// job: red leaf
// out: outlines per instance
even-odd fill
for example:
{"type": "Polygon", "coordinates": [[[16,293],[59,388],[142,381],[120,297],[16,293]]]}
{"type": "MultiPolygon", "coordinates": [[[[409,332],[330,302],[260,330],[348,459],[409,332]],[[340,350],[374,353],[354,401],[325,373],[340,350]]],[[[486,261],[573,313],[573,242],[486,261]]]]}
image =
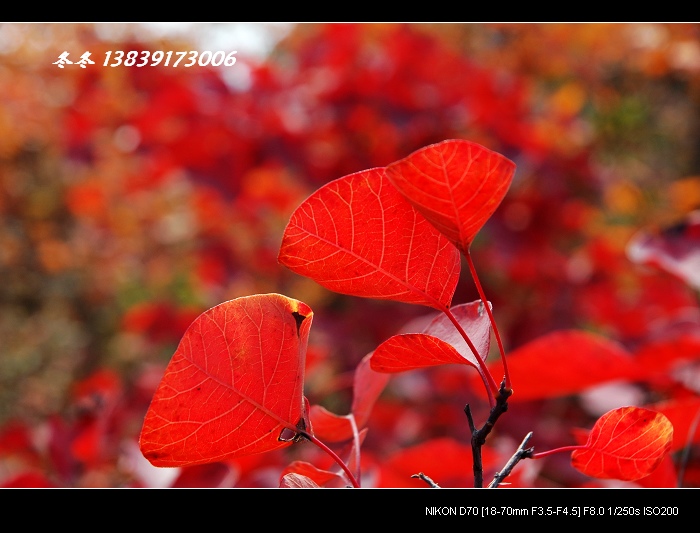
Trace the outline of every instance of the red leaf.
{"type": "Polygon", "coordinates": [[[376,168],[342,177],[323,186],[303,202],[292,215],[284,233],[278,260],[294,272],[311,278],[328,289],[340,293],[368,298],[385,299],[429,306],[440,310],[449,307],[459,278],[460,268],[459,252],[417,211],[393,188],[386,178],[383,168],[376,168]]]}
{"type": "Polygon", "coordinates": [[[407,157],[387,166],[386,173],[389,180],[405,197],[416,208],[443,234],[449,238],[463,253],[467,254],[474,237],[500,204],[510,186],[515,170],[515,164],[507,158],[476,143],[463,140],[447,140],[417,150],[407,157]]]}
{"type": "Polygon", "coordinates": [[[309,417],[314,428],[314,435],[325,442],[338,442],[347,440],[352,438],[353,433],[350,418],[353,414],[343,415],[339,415],[331,412],[321,405],[312,405],[310,409],[309,417]]]}
{"type": "Polygon", "coordinates": [[[588,476],[605,479],[618,479],[626,481],[632,481],[645,477],[655,470],[669,450],[673,439],[673,427],[670,421],[661,413],[638,407],[622,407],[608,412],[598,419],[591,431],[585,449],[576,450],[572,452],[571,462],[573,467],[588,476]]]}
{"type": "MultiPolygon", "coordinates": [[[[397,334],[381,344],[374,352],[371,358],[371,366],[375,371],[394,373],[432,366],[455,363],[468,365],[480,369],[479,363],[463,338],[446,315],[440,314],[424,328],[422,333],[397,334]]],[[[451,312],[463,328],[479,353],[482,360],[489,356],[491,327],[488,316],[483,310],[480,300],[452,307],[451,312]]]]}
{"type": "MultiPolygon", "coordinates": [[[[478,352],[483,361],[489,355],[491,335],[491,323],[481,300],[455,306],[450,310],[454,318],[458,321],[478,352]]],[[[436,317],[422,332],[436,337],[450,344],[464,357],[468,359],[474,364],[478,364],[473,353],[450,319],[444,313],[436,317]]]]}
{"type": "Polygon", "coordinates": [[[674,428],[674,441],[672,445],[672,451],[678,451],[688,446],[696,445],[700,444],[700,428],[698,425],[700,414],[700,397],[695,396],[680,400],[668,400],[649,405],[647,407],[661,413],[670,420],[674,428]]]}
{"type": "Polygon", "coordinates": [[[392,337],[378,346],[371,360],[372,368],[378,372],[395,373],[433,366],[448,364],[463,364],[478,367],[473,363],[464,357],[452,346],[439,338],[424,334],[400,334],[392,337]]]}
{"type": "Polygon", "coordinates": [[[213,307],[199,316],[186,331],[155,393],[145,418],[140,438],[141,452],[156,466],[184,466],[208,463],[238,456],[264,452],[291,445],[294,434],[292,429],[305,423],[303,389],[305,354],[313,313],[306,304],[278,294],[267,294],[238,298],[213,307]]]}
{"type": "Polygon", "coordinates": [[[282,471],[280,487],[285,488],[316,488],[324,485],[330,481],[339,477],[342,479],[342,476],[330,471],[320,469],[310,463],[303,461],[295,461],[282,471]]]}
{"type": "Polygon", "coordinates": [[[307,476],[302,475],[294,473],[290,473],[283,476],[280,482],[280,488],[320,488],[320,486],[307,476]]]}
{"type": "MultiPolygon", "coordinates": [[[[634,360],[621,345],[606,338],[588,332],[573,330],[564,330],[547,334],[516,349],[508,355],[508,364],[514,392],[509,402],[550,398],[579,393],[595,385],[619,379],[634,380],[638,374],[638,368],[634,360]]],[[[494,371],[498,366],[490,365],[494,371]]]]}

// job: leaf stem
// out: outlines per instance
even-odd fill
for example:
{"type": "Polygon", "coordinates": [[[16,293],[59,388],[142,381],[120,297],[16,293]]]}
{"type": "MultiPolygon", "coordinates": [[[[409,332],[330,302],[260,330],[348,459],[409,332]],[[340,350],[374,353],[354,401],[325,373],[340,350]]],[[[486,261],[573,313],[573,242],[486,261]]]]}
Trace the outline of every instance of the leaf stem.
{"type": "Polygon", "coordinates": [[[353,441],[354,445],[352,450],[354,454],[356,474],[356,478],[359,486],[361,481],[360,452],[361,443],[360,441],[359,432],[355,418],[354,414],[351,413],[349,417],[348,417],[352,428],[353,434],[353,441]]]}
{"type": "Polygon", "coordinates": [[[498,386],[496,384],[494,379],[478,351],[470,339],[449,308],[445,308],[443,311],[458,331],[459,333],[466,342],[472,352],[475,356],[481,370],[480,374],[488,381],[488,386],[486,387],[491,408],[495,405],[494,392],[498,390],[498,386]]]}
{"type": "Polygon", "coordinates": [[[314,436],[304,431],[298,431],[299,434],[303,435],[303,437],[310,441],[320,448],[325,452],[340,466],[351,482],[354,488],[360,488],[360,484],[344,462],[340,458],[337,454],[321,441],[314,436]]]}
{"type": "Polygon", "coordinates": [[[469,250],[466,251],[465,257],[478,292],[482,302],[487,311],[495,336],[498,346],[504,370],[505,382],[506,388],[511,389],[511,382],[506,361],[505,352],[497,325],[489,304],[487,300],[479,279],[478,275],[469,250]]]}
{"type": "Polygon", "coordinates": [[[557,448],[543,452],[537,453],[532,453],[529,457],[533,459],[540,459],[556,453],[572,451],[588,448],[584,445],[572,445],[570,446],[566,446],[557,448]]]}

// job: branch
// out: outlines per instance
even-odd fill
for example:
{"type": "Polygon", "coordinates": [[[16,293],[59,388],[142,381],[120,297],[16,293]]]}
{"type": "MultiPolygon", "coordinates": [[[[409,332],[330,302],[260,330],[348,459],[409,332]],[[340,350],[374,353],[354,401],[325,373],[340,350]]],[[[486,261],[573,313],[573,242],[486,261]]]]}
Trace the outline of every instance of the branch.
{"type": "Polygon", "coordinates": [[[473,461],[474,481],[474,487],[479,488],[483,487],[483,466],[481,449],[499,417],[508,410],[507,400],[513,393],[512,389],[506,388],[506,380],[504,379],[500,387],[498,396],[487,420],[481,429],[477,430],[474,423],[470,407],[467,403],[464,410],[468,420],[470,429],[472,434],[471,441],[473,461]]]}
{"type": "Polygon", "coordinates": [[[417,478],[421,479],[425,482],[432,488],[440,488],[440,486],[436,483],[428,476],[422,472],[417,473],[419,474],[414,474],[410,477],[413,478],[417,478]]]}
{"type": "Polygon", "coordinates": [[[503,470],[495,474],[493,481],[489,484],[488,488],[495,488],[510,474],[512,470],[519,461],[525,458],[531,458],[535,447],[525,448],[525,447],[534,433],[530,432],[525,437],[515,453],[509,460],[503,470]]]}

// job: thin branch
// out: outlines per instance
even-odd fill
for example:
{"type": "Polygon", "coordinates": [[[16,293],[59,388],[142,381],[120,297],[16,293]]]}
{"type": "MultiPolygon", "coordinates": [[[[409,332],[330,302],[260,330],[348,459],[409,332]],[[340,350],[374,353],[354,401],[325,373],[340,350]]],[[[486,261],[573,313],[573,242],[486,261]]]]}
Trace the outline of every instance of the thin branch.
{"type": "Polygon", "coordinates": [[[422,472],[417,473],[419,474],[414,474],[410,477],[413,478],[418,478],[422,480],[428,484],[431,488],[440,488],[440,486],[436,483],[428,476],[422,472]]]}
{"type": "Polygon", "coordinates": [[[504,468],[501,472],[497,472],[493,480],[489,485],[488,488],[496,488],[507,477],[518,462],[522,459],[532,457],[534,447],[526,448],[527,444],[534,433],[530,432],[525,437],[515,453],[509,460],[504,468]]]}

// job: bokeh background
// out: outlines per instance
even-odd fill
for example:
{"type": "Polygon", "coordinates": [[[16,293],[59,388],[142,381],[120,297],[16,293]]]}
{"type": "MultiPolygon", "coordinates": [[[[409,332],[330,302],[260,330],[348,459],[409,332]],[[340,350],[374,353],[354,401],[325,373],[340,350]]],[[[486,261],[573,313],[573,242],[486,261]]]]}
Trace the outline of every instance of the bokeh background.
{"type": "MultiPolygon", "coordinates": [[[[517,171],[507,197],[474,242],[472,253],[508,351],[552,331],[574,327],[600,333],[634,351],[654,339],[679,334],[698,336],[698,288],[688,279],[631,259],[627,246],[638,231],[677,226],[700,207],[700,25],[683,23],[569,24],[310,24],[273,23],[169,24],[42,24],[0,23],[0,486],[74,487],[277,486],[282,469],[301,452],[291,449],[197,469],[155,469],[141,457],[136,441],[150,398],[185,329],[199,313],[229,298],[275,291],[306,302],[315,311],[305,387],[308,399],[340,414],[348,412],[354,367],[369,351],[427,309],[334,294],[280,266],[276,258],[284,228],[294,208],[320,185],[349,173],[390,163],[427,144],[451,138],[474,140],[516,161],[517,171]],[[103,66],[106,51],[236,50],[236,64],[229,67],[103,66]],[[88,50],[94,65],[54,65],[65,50],[74,62],[88,50]]],[[[386,457],[431,438],[453,438],[468,445],[468,428],[464,418],[465,378],[447,368],[395,377],[376,406],[366,442],[367,456],[386,457]]],[[[698,397],[700,379],[691,366],[660,388],[623,386],[573,398],[526,403],[508,430],[508,416],[500,422],[504,445],[515,446],[531,429],[560,444],[572,444],[568,421],[590,425],[599,416],[592,404],[642,403],[667,399],[680,387],[685,397],[698,397]]],[[[580,486],[587,481],[569,468],[565,457],[519,481],[524,486],[580,486]]],[[[454,300],[459,304],[479,298],[465,269],[454,300]]],[[[377,471],[366,483],[388,487],[403,482],[377,471]]],[[[697,451],[686,456],[688,466],[700,460],[697,451]]]]}

